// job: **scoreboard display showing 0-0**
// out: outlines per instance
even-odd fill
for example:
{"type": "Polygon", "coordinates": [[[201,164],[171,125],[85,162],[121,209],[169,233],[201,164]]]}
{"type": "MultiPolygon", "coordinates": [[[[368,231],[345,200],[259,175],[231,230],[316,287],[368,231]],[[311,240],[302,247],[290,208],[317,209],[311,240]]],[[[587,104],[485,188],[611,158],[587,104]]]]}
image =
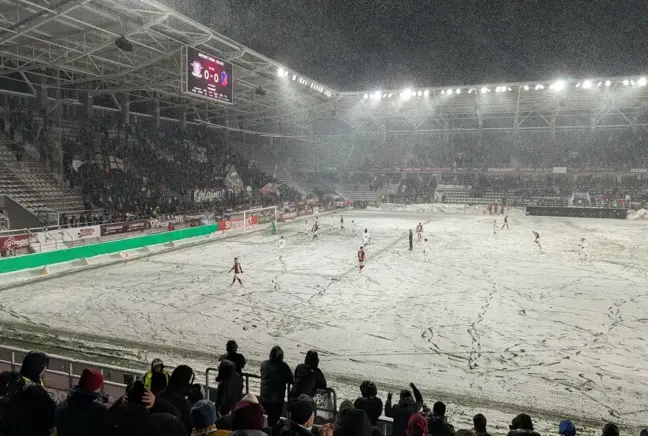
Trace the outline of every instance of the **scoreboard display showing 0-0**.
{"type": "Polygon", "coordinates": [[[233,87],[232,64],[209,54],[191,47],[187,47],[186,50],[186,81],[184,91],[188,94],[214,101],[229,103],[233,103],[233,87]]]}

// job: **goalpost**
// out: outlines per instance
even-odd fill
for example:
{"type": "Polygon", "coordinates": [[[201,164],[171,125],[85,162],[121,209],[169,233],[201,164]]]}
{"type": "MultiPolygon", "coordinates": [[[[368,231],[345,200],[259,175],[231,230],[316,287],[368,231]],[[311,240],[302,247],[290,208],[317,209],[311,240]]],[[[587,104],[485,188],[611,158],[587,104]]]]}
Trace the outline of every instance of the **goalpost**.
{"type": "Polygon", "coordinates": [[[276,223],[277,215],[277,206],[272,206],[268,207],[264,207],[246,210],[243,212],[244,216],[243,223],[243,232],[246,233],[250,229],[255,227],[261,225],[276,223]]]}

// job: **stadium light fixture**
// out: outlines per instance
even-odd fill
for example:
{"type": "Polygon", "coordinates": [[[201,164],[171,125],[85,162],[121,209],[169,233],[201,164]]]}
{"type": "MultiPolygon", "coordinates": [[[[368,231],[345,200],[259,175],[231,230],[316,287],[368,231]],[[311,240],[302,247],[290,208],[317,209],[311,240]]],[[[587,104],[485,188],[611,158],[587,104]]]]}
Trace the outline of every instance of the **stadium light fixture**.
{"type": "Polygon", "coordinates": [[[491,91],[490,90],[488,87],[482,87],[480,90],[481,93],[484,94],[491,91]]]}
{"type": "Polygon", "coordinates": [[[622,82],[624,86],[628,86],[629,84],[629,80],[625,79],[627,80],[623,80],[623,82],[622,82]]]}
{"type": "Polygon", "coordinates": [[[470,88],[468,93],[471,94],[476,91],[475,88],[470,88]]]}
{"type": "Polygon", "coordinates": [[[461,89],[459,88],[458,87],[455,91],[455,92],[458,96],[461,92],[461,89]]]}
{"type": "Polygon", "coordinates": [[[423,94],[424,94],[424,97],[428,97],[430,93],[429,90],[425,90],[423,94]]]}
{"type": "Polygon", "coordinates": [[[388,96],[388,98],[392,98],[393,97],[393,93],[389,93],[388,96]]]}
{"type": "Polygon", "coordinates": [[[536,92],[537,90],[541,90],[545,89],[544,85],[540,84],[537,84],[535,87],[536,92]]]}
{"type": "Polygon", "coordinates": [[[405,88],[400,94],[400,96],[401,100],[405,100],[406,101],[412,98],[412,90],[408,88],[405,88]]]}
{"type": "Polygon", "coordinates": [[[511,92],[512,90],[512,88],[511,87],[507,87],[507,91],[511,92]]]}
{"type": "Polygon", "coordinates": [[[580,88],[581,84],[582,83],[578,82],[575,87],[578,88],[580,88]]]}
{"type": "Polygon", "coordinates": [[[524,85],[523,89],[526,91],[530,90],[529,89],[529,85],[524,85]]]}
{"type": "Polygon", "coordinates": [[[286,76],[285,75],[286,72],[285,72],[284,68],[280,67],[279,69],[278,67],[277,74],[280,77],[286,76]]]}
{"type": "Polygon", "coordinates": [[[423,96],[423,92],[419,90],[417,93],[418,98],[419,97],[422,97],[423,96]]]}
{"type": "Polygon", "coordinates": [[[608,80],[605,82],[605,86],[608,87],[612,86],[611,85],[611,81],[609,80],[608,80]]]}
{"type": "Polygon", "coordinates": [[[597,87],[599,87],[604,83],[600,81],[597,83],[597,87]]]}
{"type": "Polygon", "coordinates": [[[365,93],[363,99],[366,100],[369,98],[369,95],[365,93]]]}
{"type": "Polygon", "coordinates": [[[551,85],[550,88],[551,89],[555,91],[562,91],[565,89],[567,84],[566,83],[564,80],[558,80],[551,85]]]}
{"type": "Polygon", "coordinates": [[[453,94],[453,90],[452,89],[448,89],[446,92],[447,95],[451,95],[453,94]]]}
{"type": "Polygon", "coordinates": [[[382,92],[380,91],[375,91],[373,95],[372,96],[374,100],[381,100],[382,94],[382,92]]]}
{"type": "Polygon", "coordinates": [[[647,79],[645,77],[641,77],[637,82],[637,84],[639,87],[643,87],[646,86],[647,82],[647,79]]]}

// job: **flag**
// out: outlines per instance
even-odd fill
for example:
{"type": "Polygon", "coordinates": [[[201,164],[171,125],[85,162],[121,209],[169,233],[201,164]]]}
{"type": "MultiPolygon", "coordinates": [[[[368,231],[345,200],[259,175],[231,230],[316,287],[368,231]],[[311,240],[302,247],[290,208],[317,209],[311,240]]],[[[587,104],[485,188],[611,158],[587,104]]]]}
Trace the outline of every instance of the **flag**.
{"type": "Polygon", "coordinates": [[[111,169],[124,170],[124,164],[123,160],[118,158],[114,156],[110,156],[109,160],[110,162],[110,167],[111,169]]]}
{"type": "Polygon", "coordinates": [[[244,188],[244,184],[234,165],[230,165],[225,178],[225,185],[229,188],[236,192],[240,192],[244,188]]]}

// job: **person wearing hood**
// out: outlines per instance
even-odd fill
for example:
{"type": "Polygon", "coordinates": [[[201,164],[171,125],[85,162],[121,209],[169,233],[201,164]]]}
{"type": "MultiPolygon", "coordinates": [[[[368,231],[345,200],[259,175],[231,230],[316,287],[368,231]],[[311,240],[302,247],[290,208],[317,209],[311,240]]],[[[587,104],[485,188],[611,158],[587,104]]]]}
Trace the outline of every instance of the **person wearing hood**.
{"type": "Polygon", "coordinates": [[[0,433],[4,436],[49,436],[54,426],[54,413],[56,406],[54,402],[42,386],[29,381],[24,374],[17,372],[3,372],[0,376],[0,394],[3,398],[3,405],[0,416],[0,433]]]}
{"type": "Polygon", "coordinates": [[[49,365],[49,357],[44,353],[31,351],[25,355],[20,370],[20,372],[27,382],[30,382],[44,387],[44,383],[42,378],[49,365]]]}
{"type": "Polygon", "coordinates": [[[340,431],[341,432],[350,413],[355,409],[353,403],[349,400],[345,398],[340,405],[337,416],[336,420],[333,426],[333,433],[337,435],[340,431]]]}
{"type": "Polygon", "coordinates": [[[540,434],[534,431],[532,420],[530,416],[526,414],[518,414],[512,421],[510,427],[510,431],[508,432],[508,436],[540,436],[540,434]]]}
{"type": "MultiPolygon", "coordinates": [[[[280,436],[313,436],[312,429],[314,423],[316,410],[315,404],[311,398],[303,394],[291,402],[288,407],[290,418],[286,420],[283,426],[277,434],[280,436]]],[[[273,430],[273,436],[275,433],[273,430]]]]}
{"type": "Polygon", "coordinates": [[[218,384],[217,389],[216,406],[217,416],[227,415],[232,409],[237,402],[241,400],[243,389],[243,384],[241,376],[236,370],[236,366],[234,362],[227,360],[222,360],[219,365],[219,371],[216,380],[218,384]]]}
{"type": "Polygon", "coordinates": [[[265,430],[268,426],[264,415],[265,411],[263,407],[258,402],[257,398],[253,394],[248,394],[240,401],[235,405],[232,411],[232,431],[231,436],[267,436],[265,430]]]}
{"type": "Polygon", "coordinates": [[[361,383],[360,388],[361,394],[362,396],[356,399],[354,405],[356,409],[364,410],[367,414],[372,425],[372,426],[376,426],[379,419],[383,411],[383,403],[381,399],[377,397],[377,387],[373,382],[365,380],[361,383]]]}
{"type": "Polygon", "coordinates": [[[455,431],[454,427],[448,423],[445,415],[446,411],[446,405],[440,401],[436,401],[433,406],[432,413],[427,417],[428,421],[428,428],[430,436],[450,436],[454,435],[455,431]]]}
{"type": "Polygon", "coordinates": [[[415,413],[417,409],[416,402],[409,390],[402,390],[400,393],[400,397],[398,403],[392,406],[392,393],[389,393],[385,407],[385,415],[393,419],[393,422],[391,436],[406,436],[406,431],[410,417],[415,413]]]}
{"type": "Polygon", "coordinates": [[[186,429],[180,419],[171,414],[163,413],[154,413],[156,414],[151,414],[148,420],[147,435],[156,436],[186,436],[186,429]]]}
{"type": "Polygon", "coordinates": [[[169,381],[168,386],[157,395],[163,400],[174,406],[180,414],[181,420],[187,431],[190,435],[192,427],[190,413],[191,405],[187,398],[190,393],[191,388],[194,378],[194,372],[188,365],[180,365],[174,369],[169,381]]]}
{"type": "Polygon", "coordinates": [[[246,359],[242,354],[237,352],[238,350],[238,346],[237,342],[233,340],[229,340],[226,345],[226,353],[219,357],[219,361],[228,360],[232,362],[236,365],[236,371],[242,376],[243,369],[246,365],[246,359]]]}
{"type": "Polygon", "coordinates": [[[371,423],[367,415],[363,410],[355,409],[350,409],[348,412],[344,422],[339,430],[336,428],[333,436],[371,436],[373,431],[371,423]]]}
{"type": "Polygon", "coordinates": [[[411,415],[408,421],[408,424],[406,432],[406,436],[429,436],[427,419],[418,413],[414,413],[416,414],[411,415]]]}
{"type": "Polygon", "coordinates": [[[100,371],[92,369],[84,369],[77,385],[70,392],[66,400],[57,407],[55,415],[55,421],[58,436],[80,436],[101,434],[107,424],[109,411],[106,403],[100,393],[104,382],[104,378],[100,371]]]}
{"type": "MultiPolygon", "coordinates": [[[[473,429],[476,436],[491,436],[487,430],[487,420],[484,415],[480,413],[473,417],[473,422],[474,426],[473,429]]],[[[566,436],[576,436],[575,435],[563,435],[566,436]]]]}
{"type": "Polygon", "coordinates": [[[294,379],[290,367],[284,361],[284,353],[280,346],[274,346],[270,352],[269,359],[263,362],[260,367],[261,385],[261,401],[267,413],[269,427],[276,425],[283,413],[285,396],[288,385],[293,383],[294,379]]]}
{"type": "Polygon", "coordinates": [[[311,398],[313,398],[316,394],[318,389],[327,389],[327,383],[322,371],[318,368],[319,362],[319,357],[317,351],[313,350],[309,350],[306,355],[304,363],[296,366],[294,377],[294,384],[291,393],[291,398],[297,398],[301,395],[304,394],[311,398]]]}
{"type": "Polygon", "coordinates": [[[155,358],[151,364],[151,370],[144,374],[143,379],[145,388],[150,391],[155,395],[156,395],[167,387],[169,380],[169,375],[161,359],[155,358]]]}

